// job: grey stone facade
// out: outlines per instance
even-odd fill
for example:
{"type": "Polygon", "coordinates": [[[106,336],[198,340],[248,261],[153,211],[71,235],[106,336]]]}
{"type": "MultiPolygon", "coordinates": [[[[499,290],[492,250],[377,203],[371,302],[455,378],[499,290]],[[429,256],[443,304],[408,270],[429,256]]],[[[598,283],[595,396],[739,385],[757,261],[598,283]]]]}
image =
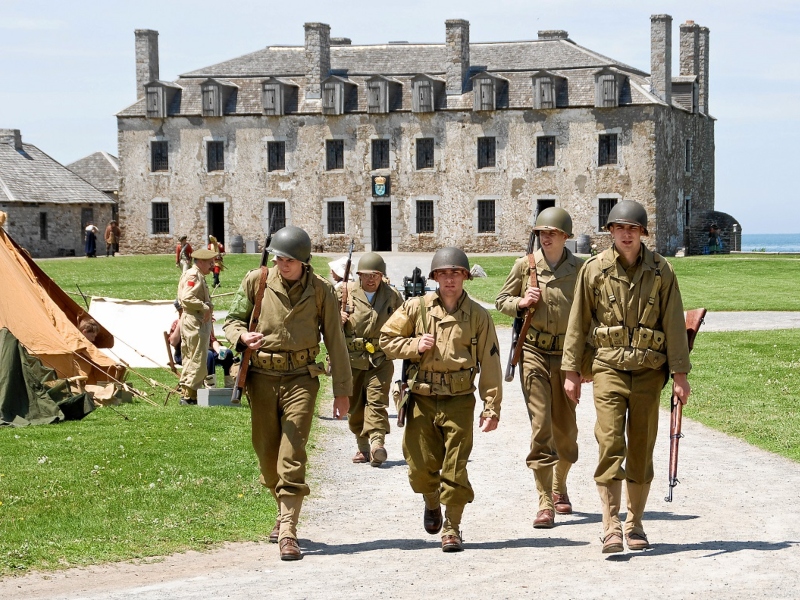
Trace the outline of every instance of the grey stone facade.
{"type": "Polygon", "coordinates": [[[555,203],[573,215],[575,233],[604,248],[610,241],[598,222],[616,199],[635,199],[645,204],[651,217],[649,245],[668,255],[683,247],[698,254],[691,231],[703,226],[714,207],[714,120],[703,107],[700,91],[707,88],[708,30],[691,24],[681,26],[680,77],[671,77],[671,16],[655,15],[651,18],[652,75],[576,45],[564,31],[541,31],[537,40],[526,42],[470,43],[468,21],[447,20],[444,44],[391,44],[354,47],[347,38],[331,38],[328,25],[308,22],[304,47],[271,47],[182,75],[175,83],[157,82],[157,66],[150,65],[151,82],[138,82],[140,46],[157,57],[156,32],[137,32],[137,102],[118,114],[120,169],[120,220],[125,230],[123,252],[171,252],[176,235],[186,233],[194,245],[204,244],[208,233],[223,239],[263,240],[273,208],[283,209],[287,223],[307,229],[317,251],[342,251],[353,237],[359,250],[427,251],[449,244],[474,252],[522,250],[538,209],[555,203]],[[388,178],[388,196],[373,196],[374,176],[388,178]],[[343,217],[344,233],[329,230],[343,217]],[[151,111],[151,98],[163,102],[151,111]],[[156,95],[169,89],[170,99],[156,95]]]}

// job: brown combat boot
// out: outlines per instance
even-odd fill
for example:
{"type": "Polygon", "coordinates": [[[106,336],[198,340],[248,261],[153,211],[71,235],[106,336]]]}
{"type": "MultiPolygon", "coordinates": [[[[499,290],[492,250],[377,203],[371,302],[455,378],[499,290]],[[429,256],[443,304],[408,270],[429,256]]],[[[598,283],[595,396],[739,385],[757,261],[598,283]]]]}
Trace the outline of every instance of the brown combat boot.
{"type": "Polygon", "coordinates": [[[638,551],[651,548],[643,527],[642,520],[646,504],[649,494],[650,484],[638,484],[630,481],[626,481],[627,503],[627,513],[626,520],[624,524],[625,536],[629,549],[638,551]]]}
{"type": "Polygon", "coordinates": [[[370,464],[374,467],[378,467],[382,465],[387,459],[387,452],[384,446],[384,443],[378,440],[372,442],[370,452],[370,464]]]}
{"type": "Polygon", "coordinates": [[[269,543],[278,543],[279,539],[280,528],[281,520],[279,515],[276,520],[275,524],[269,535],[269,543]]]}
{"type": "Polygon", "coordinates": [[[603,545],[602,550],[603,554],[622,552],[624,548],[622,540],[622,528],[619,516],[619,511],[621,503],[622,485],[621,480],[613,480],[607,484],[602,484],[598,483],[597,487],[601,502],[602,512],[603,533],[602,538],[603,545]]]}
{"type": "Polygon", "coordinates": [[[362,464],[370,462],[369,455],[369,451],[365,452],[359,449],[352,458],[352,462],[356,464],[362,464]]]}
{"type": "Polygon", "coordinates": [[[573,511],[571,502],[567,493],[560,494],[560,493],[553,492],[553,500],[555,511],[556,513],[565,515],[572,514],[573,511]]]}
{"type": "Polygon", "coordinates": [[[303,556],[297,540],[291,537],[283,537],[279,543],[280,559],[283,561],[292,561],[301,560],[303,556]]]}
{"type": "Polygon", "coordinates": [[[554,527],[554,511],[547,509],[539,510],[536,517],[533,522],[533,527],[536,528],[548,529],[554,527]]]}

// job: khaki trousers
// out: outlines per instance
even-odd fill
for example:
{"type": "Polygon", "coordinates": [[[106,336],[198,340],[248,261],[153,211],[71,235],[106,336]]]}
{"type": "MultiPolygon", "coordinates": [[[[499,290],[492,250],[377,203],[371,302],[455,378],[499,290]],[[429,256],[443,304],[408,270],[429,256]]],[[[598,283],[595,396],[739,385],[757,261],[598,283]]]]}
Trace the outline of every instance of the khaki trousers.
{"type": "Polygon", "coordinates": [[[567,398],[564,389],[564,378],[561,369],[562,356],[558,354],[546,354],[526,347],[523,351],[520,372],[520,378],[532,429],[530,449],[526,462],[530,469],[535,470],[554,467],[559,460],[574,464],[578,459],[578,430],[576,420],[576,404],[567,398]]]}
{"type": "Polygon", "coordinates": [[[599,446],[599,462],[594,476],[597,483],[608,485],[614,480],[627,480],[636,484],[649,484],[654,478],[653,453],[657,434],[660,394],[666,377],[663,370],[645,369],[634,371],[619,371],[595,361],[593,367],[594,399],[597,416],[595,436],[599,446]]]}
{"type": "Polygon", "coordinates": [[[403,452],[409,467],[409,481],[414,492],[431,496],[440,490],[440,502],[446,505],[463,506],[474,500],[474,492],[468,479],[467,464],[473,445],[473,434],[475,399],[473,394],[453,396],[424,396],[412,394],[413,409],[407,420],[403,441],[403,452]]]}
{"type": "Polygon", "coordinates": [[[199,318],[184,311],[181,316],[180,321],[182,364],[182,370],[180,378],[180,385],[183,393],[192,398],[196,398],[198,389],[202,387],[204,379],[207,375],[207,368],[206,363],[212,327],[212,321],[204,322],[199,318]]]}
{"type": "Polygon", "coordinates": [[[389,394],[394,368],[392,361],[386,360],[377,367],[367,370],[353,369],[353,395],[349,398],[348,424],[358,441],[358,448],[363,451],[369,451],[371,437],[375,434],[385,434],[390,432],[390,426],[388,414],[389,394]]]}

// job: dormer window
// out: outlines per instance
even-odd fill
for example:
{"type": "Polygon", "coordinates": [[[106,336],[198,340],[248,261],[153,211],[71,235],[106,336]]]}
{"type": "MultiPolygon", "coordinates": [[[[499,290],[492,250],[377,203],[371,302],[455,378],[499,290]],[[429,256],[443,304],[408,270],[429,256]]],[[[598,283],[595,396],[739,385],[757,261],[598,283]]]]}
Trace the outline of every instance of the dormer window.
{"type": "Polygon", "coordinates": [[[698,88],[695,75],[681,76],[672,78],[672,101],[692,113],[697,113],[698,107],[698,88]]]}
{"type": "Polygon", "coordinates": [[[146,113],[148,118],[165,118],[170,115],[178,113],[180,109],[180,95],[182,88],[176,84],[160,81],[154,81],[145,85],[146,94],[146,113]]]}
{"type": "Polygon", "coordinates": [[[437,102],[443,96],[445,88],[445,81],[425,75],[418,75],[412,78],[412,111],[417,113],[434,112],[436,108],[437,102]]]}
{"type": "Polygon", "coordinates": [[[487,72],[482,72],[472,77],[473,87],[473,110],[478,111],[498,110],[499,109],[508,108],[508,80],[491,74],[487,72]]]}
{"type": "Polygon", "coordinates": [[[262,95],[263,111],[265,115],[279,116],[291,113],[297,111],[298,97],[298,86],[292,82],[271,77],[262,81],[262,95]]]}
{"type": "Polygon", "coordinates": [[[358,86],[343,78],[335,75],[331,75],[322,82],[322,110],[323,114],[336,115],[341,115],[351,111],[357,108],[357,92],[358,86]]]}
{"type": "Polygon", "coordinates": [[[236,94],[239,87],[230,82],[216,79],[208,79],[201,84],[202,98],[202,113],[204,117],[219,117],[230,113],[235,112],[236,94]]]}
{"type": "Polygon", "coordinates": [[[366,79],[367,112],[371,114],[383,114],[388,113],[401,107],[402,99],[402,84],[395,80],[380,75],[376,75],[366,79]]]}
{"type": "Polygon", "coordinates": [[[609,68],[605,68],[595,73],[595,107],[617,107],[620,103],[620,93],[625,76],[613,69],[609,68]]]}
{"type": "Polygon", "coordinates": [[[564,101],[560,99],[566,94],[566,86],[567,80],[563,77],[557,75],[546,71],[540,71],[532,76],[533,90],[533,109],[550,109],[565,105],[564,101]]]}

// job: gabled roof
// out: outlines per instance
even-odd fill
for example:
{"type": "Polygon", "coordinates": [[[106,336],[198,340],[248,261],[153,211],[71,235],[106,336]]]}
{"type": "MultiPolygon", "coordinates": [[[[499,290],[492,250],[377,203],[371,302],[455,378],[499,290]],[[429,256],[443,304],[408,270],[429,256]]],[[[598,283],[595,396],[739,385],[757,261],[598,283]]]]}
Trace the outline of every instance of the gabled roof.
{"type": "Polygon", "coordinates": [[[13,144],[0,143],[0,201],[8,203],[86,204],[114,204],[113,200],[69,169],[59,163],[32,144],[22,144],[18,151],[13,144]]]}
{"type": "Polygon", "coordinates": [[[103,151],[99,151],[66,165],[67,168],[91,184],[98,189],[105,192],[114,192],[119,190],[119,160],[114,156],[103,151]]]}

